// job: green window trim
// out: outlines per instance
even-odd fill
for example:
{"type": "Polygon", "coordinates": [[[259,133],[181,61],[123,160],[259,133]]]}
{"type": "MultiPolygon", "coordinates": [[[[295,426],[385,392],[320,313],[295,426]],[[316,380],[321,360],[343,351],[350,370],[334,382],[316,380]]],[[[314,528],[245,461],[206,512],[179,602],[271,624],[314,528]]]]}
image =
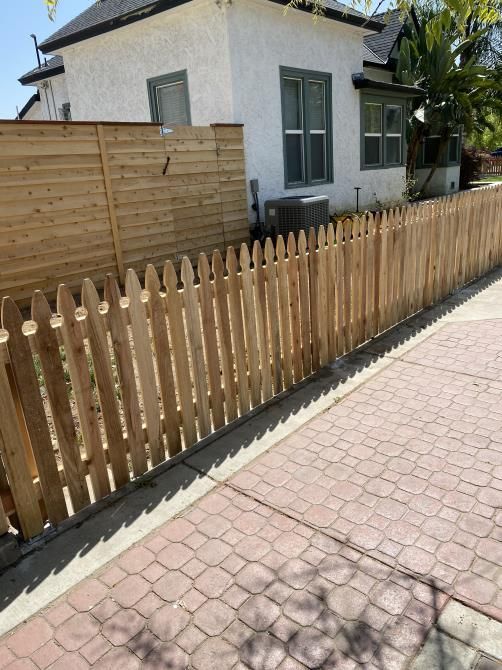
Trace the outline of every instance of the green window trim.
{"type": "Polygon", "coordinates": [[[376,170],[400,167],[405,166],[405,158],[406,142],[405,138],[406,106],[406,99],[390,95],[385,96],[369,94],[361,94],[360,119],[360,140],[361,156],[360,160],[361,170],[376,170]],[[368,155],[373,150],[379,159],[370,161],[368,155]],[[392,160],[391,156],[393,152],[398,154],[399,160],[392,160]],[[370,126],[377,119],[379,120],[378,124],[370,126]]]}
{"type": "MultiPolygon", "coordinates": [[[[438,167],[442,168],[447,167],[455,167],[460,165],[461,159],[462,135],[462,127],[459,127],[452,135],[449,140],[448,144],[439,158],[438,163],[438,167]],[[455,150],[456,155],[454,160],[451,159],[452,140],[454,140],[456,145],[455,150]]],[[[420,150],[417,162],[417,169],[427,169],[433,167],[433,162],[426,161],[426,143],[428,139],[438,139],[440,136],[436,134],[432,134],[425,138],[420,150]]]]}
{"type": "Polygon", "coordinates": [[[190,102],[187,69],[152,78],[147,80],[147,85],[151,118],[153,122],[170,124],[168,121],[164,122],[160,114],[158,95],[159,89],[177,84],[182,83],[184,87],[185,101],[185,107],[186,125],[191,125],[191,117],[190,102]]]}
{"type": "Polygon", "coordinates": [[[332,79],[332,74],[280,66],[280,73],[284,171],[285,189],[292,189],[329,183],[333,181],[332,79]],[[299,107],[295,110],[289,107],[297,99],[299,107]],[[315,170],[322,172],[322,177],[316,178],[315,170]],[[295,152],[298,163],[294,165],[295,152]],[[296,179],[291,178],[292,173],[296,173],[296,179]]]}

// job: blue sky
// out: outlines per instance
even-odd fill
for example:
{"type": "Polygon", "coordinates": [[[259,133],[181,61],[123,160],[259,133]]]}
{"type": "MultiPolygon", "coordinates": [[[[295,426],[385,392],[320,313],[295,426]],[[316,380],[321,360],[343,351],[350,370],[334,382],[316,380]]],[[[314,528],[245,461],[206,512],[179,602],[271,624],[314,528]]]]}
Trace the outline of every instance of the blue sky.
{"type": "Polygon", "coordinates": [[[37,89],[30,86],[21,86],[17,80],[24,73],[37,65],[33,42],[29,35],[35,33],[40,41],[56,30],[90,5],[93,0],[61,0],[56,19],[53,23],[48,18],[44,0],[0,0],[2,5],[0,25],[0,109],[0,118],[15,118],[17,104],[20,109],[37,89]]]}

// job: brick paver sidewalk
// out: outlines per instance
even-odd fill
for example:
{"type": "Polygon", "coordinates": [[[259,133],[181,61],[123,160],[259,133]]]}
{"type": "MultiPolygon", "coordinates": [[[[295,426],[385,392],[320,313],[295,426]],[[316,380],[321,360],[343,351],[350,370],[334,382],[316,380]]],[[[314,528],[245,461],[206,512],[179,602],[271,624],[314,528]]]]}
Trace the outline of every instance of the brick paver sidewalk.
{"type": "Polygon", "coordinates": [[[0,668],[122,668],[297,670],[304,668],[356,668],[390,670],[406,668],[422,644],[435,619],[451,595],[502,621],[502,321],[448,325],[351,395],[262,456],[180,517],[171,522],[0,641],[0,668]]]}

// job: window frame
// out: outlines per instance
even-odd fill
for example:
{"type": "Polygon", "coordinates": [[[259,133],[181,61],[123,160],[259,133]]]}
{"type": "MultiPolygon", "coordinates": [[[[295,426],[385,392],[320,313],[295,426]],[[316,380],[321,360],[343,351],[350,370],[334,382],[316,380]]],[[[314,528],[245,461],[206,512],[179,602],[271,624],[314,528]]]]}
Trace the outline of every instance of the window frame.
{"type": "Polygon", "coordinates": [[[333,126],[332,103],[332,75],[329,73],[279,66],[279,78],[281,103],[284,179],[285,190],[296,189],[308,186],[316,186],[333,182],[333,126]],[[284,84],[285,79],[301,80],[301,106],[302,130],[287,130],[286,124],[285,88],[284,84]],[[324,112],[325,130],[311,129],[309,110],[308,93],[308,82],[316,82],[324,84],[324,112]],[[288,173],[286,138],[290,134],[302,135],[302,164],[303,182],[288,182],[288,173]],[[325,165],[326,179],[312,179],[311,156],[311,135],[324,135],[325,165]]]}
{"type": "Polygon", "coordinates": [[[148,79],[147,84],[150,112],[152,121],[158,123],[163,123],[160,117],[160,111],[158,103],[157,89],[166,86],[172,85],[178,82],[182,81],[185,88],[185,103],[186,109],[187,125],[192,125],[190,99],[187,69],[171,73],[148,79]]]}
{"type": "Polygon", "coordinates": [[[384,96],[367,93],[361,94],[360,103],[360,168],[362,171],[369,170],[376,170],[397,168],[405,166],[406,142],[405,130],[406,126],[406,119],[407,103],[406,99],[401,97],[390,94],[384,96]],[[382,113],[381,117],[382,123],[382,128],[380,152],[380,162],[377,164],[366,164],[365,147],[365,138],[367,135],[365,131],[365,104],[375,104],[381,106],[382,113]],[[386,109],[389,107],[401,107],[401,123],[400,148],[401,156],[400,162],[396,163],[391,163],[387,161],[387,137],[397,137],[396,133],[387,133],[387,128],[386,109]]]}

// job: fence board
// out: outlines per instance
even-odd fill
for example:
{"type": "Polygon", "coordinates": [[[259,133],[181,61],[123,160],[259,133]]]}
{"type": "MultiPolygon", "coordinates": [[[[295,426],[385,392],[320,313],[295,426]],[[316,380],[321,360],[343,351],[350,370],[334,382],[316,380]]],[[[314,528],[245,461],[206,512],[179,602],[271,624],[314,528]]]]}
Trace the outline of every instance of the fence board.
{"type": "Polygon", "coordinates": [[[279,301],[277,287],[277,270],[275,262],[275,253],[272,240],[267,238],[264,252],[266,263],[266,271],[265,269],[268,320],[270,331],[271,353],[273,383],[274,393],[278,395],[283,389],[281,347],[280,336],[279,301]]]}
{"type": "Polygon", "coordinates": [[[101,286],[108,272],[118,274],[122,283],[128,267],[144,273],[147,259],[159,269],[166,260],[180,261],[183,254],[195,259],[199,252],[249,242],[243,127],[178,127],[167,137],[162,137],[157,124],[43,123],[38,127],[22,122],[0,121],[0,261],[9,260],[3,267],[0,293],[26,302],[34,289],[45,290],[48,296],[54,296],[60,282],[72,287],[75,277],[89,276],[101,286]]]}
{"type": "Polygon", "coordinates": [[[37,324],[34,340],[40,361],[47,393],[50,405],[59,449],[62,459],[66,480],[73,509],[76,512],[91,503],[82,466],[82,462],[73,418],[66,385],[57,336],[51,324],[52,313],[44,294],[39,291],[35,291],[32,302],[32,318],[37,324]]]}
{"type": "Polygon", "coordinates": [[[119,287],[113,276],[108,274],[105,281],[104,296],[108,304],[107,319],[114,351],[121,394],[123,414],[127,432],[128,446],[134,476],[139,476],[147,471],[148,467],[143,432],[143,428],[133,361],[129,340],[126,311],[122,304],[122,298],[119,287]]]}
{"type": "Polygon", "coordinates": [[[7,345],[12,366],[14,379],[17,386],[26,425],[32,446],[44,499],[51,523],[57,524],[67,518],[68,514],[64,497],[60,482],[56,461],[46,417],[40,393],[39,384],[35,371],[30,347],[28,339],[22,331],[23,325],[23,319],[19,310],[13,300],[7,297],[2,300],[2,325],[9,333],[9,339],[7,345]]]}
{"type": "Polygon", "coordinates": [[[123,486],[129,481],[129,472],[125,446],[116,398],[116,393],[104,320],[99,308],[99,297],[94,284],[87,278],[83,283],[82,290],[82,303],[87,311],[85,323],[90,351],[92,359],[102,417],[108,445],[108,451],[112,468],[113,476],[116,488],[123,486]]]}
{"type": "Polygon", "coordinates": [[[265,272],[263,264],[263,254],[262,249],[257,239],[253,246],[253,261],[254,267],[253,276],[255,299],[256,320],[261,376],[261,382],[263,401],[267,400],[273,396],[272,386],[271,365],[269,349],[268,324],[266,305],[266,295],[265,272]]]}
{"type": "Polygon", "coordinates": [[[233,348],[237,378],[237,384],[239,408],[241,415],[249,411],[250,404],[248,378],[246,358],[245,342],[240,283],[237,267],[237,258],[233,247],[229,247],[227,253],[228,291],[229,309],[233,348]]]}

